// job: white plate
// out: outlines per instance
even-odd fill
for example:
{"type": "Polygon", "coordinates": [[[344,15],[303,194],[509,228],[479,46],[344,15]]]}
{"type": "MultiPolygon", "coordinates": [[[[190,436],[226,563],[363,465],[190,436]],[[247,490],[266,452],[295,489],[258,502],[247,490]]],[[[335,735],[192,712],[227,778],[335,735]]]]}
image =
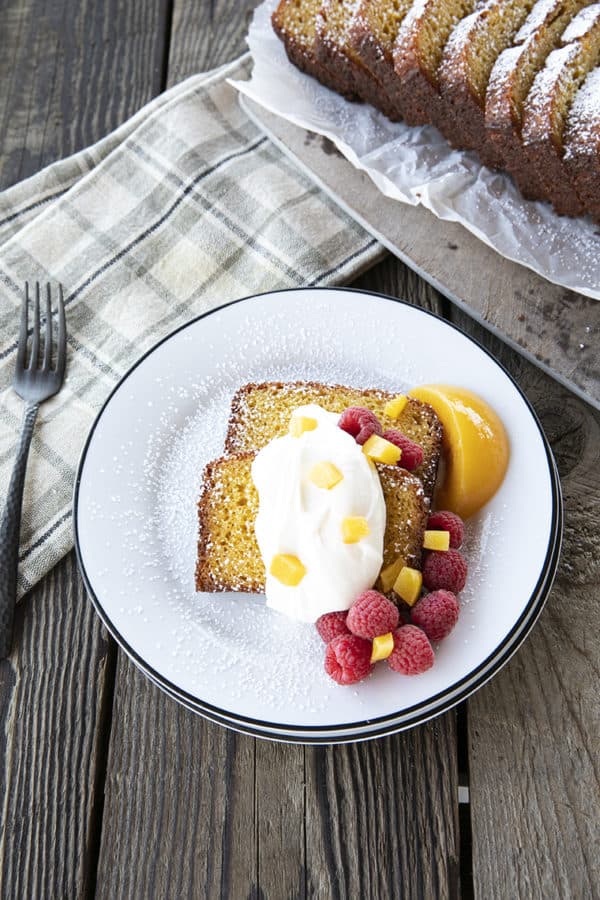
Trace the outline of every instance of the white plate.
{"type": "Polygon", "coordinates": [[[143,672],[178,701],[211,719],[241,731],[278,740],[326,743],[362,739],[401,730],[450,708],[490,678],[518,647],[538,616],[552,581],[560,547],[562,510],[558,478],[548,445],[534,414],[515,382],[483,348],[452,326],[421,309],[378,295],[348,290],[307,288],[260,295],[216,309],[180,328],[143,357],[113,391],[92,428],[81,459],[74,497],[76,546],[81,569],[94,604],[112,634],[143,672]],[[323,671],[324,648],[313,627],[292,622],[265,607],[263,598],[237,594],[195,594],[193,584],[197,532],[196,507],[203,464],[221,454],[232,394],[248,381],[308,379],[401,391],[420,383],[443,382],[469,387],[484,397],[502,417],[511,441],[511,458],[505,482],[491,502],[469,522],[464,550],[470,567],[459,621],[453,633],[437,647],[434,667],[419,677],[400,677],[381,662],[368,680],[350,688],[335,685],[323,671]]]}

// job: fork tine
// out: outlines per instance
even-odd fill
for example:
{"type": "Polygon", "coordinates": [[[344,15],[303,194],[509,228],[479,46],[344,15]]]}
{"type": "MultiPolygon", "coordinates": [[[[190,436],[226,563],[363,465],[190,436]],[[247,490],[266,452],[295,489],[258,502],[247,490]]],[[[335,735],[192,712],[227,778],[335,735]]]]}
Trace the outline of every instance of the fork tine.
{"type": "Polygon", "coordinates": [[[28,317],[29,295],[29,286],[27,281],[25,284],[25,295],[23,299],[21,310],[21,315],[16,364],[17,369],[24,369],[26,364],[27,339],[28,331],[28,317]]]}
{"type": "Polygon", "coordinates": [[[40,335],[40,297],[39,282],[36,282],[36,290],[34,304],[33,326],[32,333],[32,348],[29,368],[33,369],[37,368],[39,351],[40,335]]]}
{"type": "Polygon", "coordinates": [[[48,282],[47,286],[46,305],[45,340],[43,364],[43,370],[49,370],[52,356],[52,320],[51,297],[51,292],[50,285],[48,282]]]}
{"type": "Polygon", "coordinates": [[[66,325],[65,318],[64,301],[62,284],[59,284],[58,319],[57,354],[57,360],[56,371],[60,378],[63,379],[66,363],[66,325]]]}

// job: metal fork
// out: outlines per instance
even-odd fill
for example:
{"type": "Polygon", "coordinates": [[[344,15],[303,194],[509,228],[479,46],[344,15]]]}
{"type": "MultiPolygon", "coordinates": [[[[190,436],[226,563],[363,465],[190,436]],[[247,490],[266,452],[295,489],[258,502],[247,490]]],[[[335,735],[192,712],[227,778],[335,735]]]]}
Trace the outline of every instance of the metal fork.
{"type": "Polygon", "coordinates": [[[16,602],[20,528],[23,492],[27,461],[34,425],[40,404],[57,393],[62,386],[66,361],[66,331],[63,292],[60,284],[57,314],[58,324],[56,362],[52,367],[53,334],[51,294],[50,284],[46,284],[45,315],[45,332],[43,356],[40,364],[40,285],[36,282],[33,315],[31,353],[27,361],[29,292],[29,284],[25,283],[25,295],[23,300],[15,371],[13,381],[13,389],[26,403],[20,441],[8,491],[6,505],[0,528],[0,660],[7,657],[11,650],[14,614],[16,602]]]}

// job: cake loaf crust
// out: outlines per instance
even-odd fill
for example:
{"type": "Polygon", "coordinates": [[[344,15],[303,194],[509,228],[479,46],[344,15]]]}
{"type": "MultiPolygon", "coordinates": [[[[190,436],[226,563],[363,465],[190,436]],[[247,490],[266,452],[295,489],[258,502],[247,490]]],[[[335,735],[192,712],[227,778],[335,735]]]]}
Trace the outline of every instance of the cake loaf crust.
{"type": "Polygon", "coordinates": [[[522,192],[529,197],[550,201],[558,213],[573,216],[582,214],[584,209],[570,180],[563,159],[564,151],[563,132],[574,96],[588,74],[600,62],[600,2],[583,9],[572,21],[562,36],[563,45],[550,54],[542,71],[537,75],[525,105],[523,120],[522,139],[526,154],[526,163],[511,170],[522,192]]]}
{"type": "Polygon", "coordinates": [[[570,21],[590,0],[538,0],[525,22],[516,34],[512,45],[500,54],[491,72],[485,99],[485,120],[486,142],[480,149],[481,160],[488,165],[513,169],[521,164],[524,152],[521,140],[521,130],[524,103],[536,76],[543,66],[549,54],[559,44],[561,35],[570,21]]]}
{"type": "Polygon", "coordinates": [[[397,79],[394,67],[393,49],[396,36],[402,22],[411,5],[412,0],[386,0],[380,3],[374,3],[370,0],[359,0],[348,29],[347,44],[356,59],[364,65],[385,88],[399,119],[403,116],[403,111],[399,103],[397,79]]]}
{"type": "Polygon", "coordinates": [[[398,101],[406,122],[411,125],[438,124],[442,118],[443,109],[439,88],[438,71],[447,41],[457,23],[472,11],[476,0],[415,0],[398,31],[393,51],[398,101]]]}
{"type": "Polygon", "coordinates": [[[373,411],[379,418],[384,429],[397,428],[422,447],[424,452],[423,464],[414,472],[422,481],[426,495],[430,500],[434,490],[441,451],[442,429],[439,419],[430,405],[411,398],[397,420],[387,417],[384,411],[385,405],[395,394],[375,389],[359,389],[338,385],[307,382],[270,382],[244,385],[233,397],[225,448],[225,453],[256,452],[270,440],[287,432],[291,411],[298,406],[315,403],[329,411],[341,413],[349,406],[363,406],[373,411]]]}
{"type": "Polygon", "coordinates": [[[588,77],[578,92],[571,108],[565,132],[565,149],[564,164],[575,187],[579,199],[585,211],[593,217],[596,222],[600,223],[600,67],[597,67],[588,77]]]}
{"type": "Polygon", "coordinates": [[[201,493],[198,503],[199,537],[195,576],[196,590],[210,592],[236,591],[254,593],[263,593],[265,574],[253,526],[258,510],[258,496],[251,478],[251,467],[254,456],[252,452],[213,460],[206,465],[203,473],[201,493]],[[237,542],[238,552],[232,550],[237,542]]]}
{"type": "Polygon", "coordinates": [[[300,70],[317,79],[321,84],[350,99],[358,99],[354,93],[346,94],[346,83],[337,73],[321,64],[317,59],[315,49],[317,15],[320,8],[320,0],[281,0],[278,6],[272,15],[271,20],[274,31],[283,42],[288,59],[300,70]]]}
{"type": "Polygon", "coordinates": [[[528,15],[535,0],[487,0],[455,27],[447,43],[439,72],[440,90],[443,102],[443,113],[438,124],[440,129],[452,146],[461,149],[472,149],[481,154],[486,142],[485,119],[486,92],[491,72],[500,52],[506,48],[528,15]]]}
{"type": "Polygon", "coordinates": [[[315,54],[318,62],[327,69],[337,73],[337,77],[344,82],[344,96],[365,101],[378,109],[392,121],[398,121],[401,117],[386,89],[384,83],[377,78],[376,74],[370,71],[354,50],[349,40],[349,34],[356,10],[357,0],[324,0],[317,16],[316,23],[315,54]]]}

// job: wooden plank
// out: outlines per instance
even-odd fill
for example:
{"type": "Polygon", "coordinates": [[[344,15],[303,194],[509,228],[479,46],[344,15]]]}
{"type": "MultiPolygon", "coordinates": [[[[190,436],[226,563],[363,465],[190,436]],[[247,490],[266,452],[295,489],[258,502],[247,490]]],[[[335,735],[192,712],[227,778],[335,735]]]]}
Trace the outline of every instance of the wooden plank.
{"type": "MultiPolygon", "coordinates": [[[[3,804],[0,834],[0,892],[3,897],[81,897],[93,894],[103,792],[103,781],[116,652],[113,642],[107,640],[88,601],[72,554],[24,600],[17,613],[14,651],[9,661],[0,663],[0,781],[3,804]]],[[[87,0],[23,0],[3,8],[0,66],[0,184],[2,188],[37,171],[40,167],[99,139],[160,89],[168,1],[127,3],[123,0],[109,0],[101,5],[87,0]]]]}
{"type": "Polygon", "coordinates": [[[114,643],[108,641],[82,587],[74,557],[72,553],[20,604],[16,615],[13,653],[8,660],[0,662],[0,791],[2,798],[2,824],[0,828],[0,893],[4,898],[35,897],[83,897],[93,885],[98,838],[96,827],[102,784],[98,781],[104,766],[107,725],[110,715],[115,655],[114,643]]]}
{"type": "Polygon", "coordinates": [[[306,780],[307,784],[306,821],[308,897],[356,897],[386,900],[432,897],[438,900],[459,896],[458,779],[457,772],[455,714],[451,712],[426,725],[395,736],[361,744],[326,748],[307,748],[306,780]]]}
{"type": "Polygon", "coordinates": [[[199,3],[190,3],[183,0],[174,0],[168,75],[168,86],[173,85],[198,72],[208,71],[237,57],[247,49],[245,39],[254,7],[258,5],[261,0],[212,0],[199,3]]]}
{"type": "Polygon", "coordinates": [[[457,323],[484,342],[517,379],[532,402],[553,447],[562,479],[566,523],[562,556],[554,588],[534,632],[501,673],[471,699],[468,703],[470,791],[473,839],[473,875],[475,896],[485,900],[510,897],[596,897],[600,883],[600,824],[598,758],[600,723],[598,715],[598,634],[600,630],[600,533],[597,526],[597,511],[600,505],[600,415],[461,315],[457,323]]]}
{"type": "Polygon", "coordinates": [[[293,898],[306,896],[305,829],[305,756],[303,746],[279,745],[258,740],[256,744],[256,767],[255,784],[257,860],[257,896],[293,898]]]}
{"type": "Polygon", "coordinates": [[[358,171],[325,139],[292,125],[245,98],[244,105],[258,124],[338,202],[394,253],[459,306],[542,368],[600,408],[600,356],[597,351],[600,328],[600,302],[574,293],[549,282],[527,269],[497,254],[460,225],[440,220],[423,207],[412,207],[382,196],[364,172],[358,171]]]}
{"type": "Polygon", "coordinates": [[[257,866],[255,791],[255,740],[213,725],[178,705],[147,680],[121,653],[117,673],[110,755],[107,768],[106,795],[96,894],[97,898],[186,897],[226,898],[256,896],[257,866]]]}
{"type": "Polygon", "coordinates": [[[54,160],[68,155],[94,142],[117,126],[162,89],[169,0],[139,0],[133,3],[122,0],[105,0],[101,4],[90,0],[20,0],[3,10],[0,64],[0,186],[5,187],[30,175],[54,160]]]}
{"type": "Polygon", "coordinates": [[[430,310],[440,316],[446,316],[450,306],[448,300],[431,285],[418,276],[418,274],[393,256],[389,255],[381,262],[352,282],[351,287],[362,290],[372,291],[392,296],[430,310]]]}

